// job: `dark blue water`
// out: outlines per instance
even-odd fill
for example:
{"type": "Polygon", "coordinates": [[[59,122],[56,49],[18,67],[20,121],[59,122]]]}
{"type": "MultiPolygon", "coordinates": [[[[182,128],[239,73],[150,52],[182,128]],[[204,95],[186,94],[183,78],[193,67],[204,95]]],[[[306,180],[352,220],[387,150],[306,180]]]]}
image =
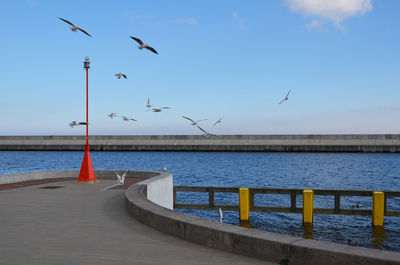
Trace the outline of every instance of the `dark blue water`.
{"type": "MultiPolygon", "coordinates": [[[[215,153],[183,152],[91,152],[94,169],[118,169],[161,170],[165,165],[174,176],[174,185],[238,187],[265,187],[265,183],[270,188],[331,189],[364,190],[400,190],[400,154],[326,153],[215,153]]],[[[308,238],[343,243],[350,239],[361,246],[400,251],[400,218],[392,217],[385,217],[384,229],[373,229],[370,216],[314,215],[314,225],[311,229],[302,227],[302,214],[261,213],[251,212],[251,228],[308,238]]],[[[79,169],[83,158],[83,152],[19,152],[8,151],[0,153],[0,174],[8,174],[32,171],[79,169]]],[[[289,206],[291,200],[285,195],[257,195],[255,199],[257,205],[278,206],[289,206]]],[[[178,193],[178,202],[208,203],[208,196],[204,194],[178,193]]],[[[341,207],[349,208],[359,201],[364,209],[370,209],[372,199],[367,197],[342,198],[341,207]]],[[[225,194],[217,193],[215,198],[216,204],[238,204],[237,194],[225,194]]],[[[217,211],[178,210],[182,212],[217,221],[217,211]]],[[[334,199],[315,195],[314,207],[332,207],[334,199]]],[[[224,222],[239,225],[238,213],[226,211],[224,215],[224,222]]],[[[388,210],[400,210],[400,199],[388,199],[388,210]]],[[[297,201],[299,208],[301,203],[301,195],[297,201]]]]}

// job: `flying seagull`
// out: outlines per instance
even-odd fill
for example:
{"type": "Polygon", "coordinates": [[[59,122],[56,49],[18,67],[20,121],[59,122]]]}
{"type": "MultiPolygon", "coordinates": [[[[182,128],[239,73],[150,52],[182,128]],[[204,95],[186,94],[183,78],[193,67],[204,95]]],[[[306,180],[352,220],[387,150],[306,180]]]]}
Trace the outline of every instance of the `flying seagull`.
{"type": "Polygon", "coordinates": [[[112,113],[111,113],[107,116],[110,117],[112,119],[116,117],[118,115],[114,112],[112,113]]]}
{"type": "Polygon", "coordinates": [[[70,31],[77,32],[75,31],[79,30],[85,34],[91,37],[93,37],[90,34],[81,28],[77,26],[76,26],[72,23],[71,22],[60,17],[59,18],[59,19],[67,23],[73,27],[69,28],[72,30],[70,31]]]}
{"type": "Polygon", "coordinates": [[[117,176],[119,183],[119,185],[124,185],[125,178],[127,173],[128,173],[129,170],[125,171],[122,175],[123,176],[119,175],[116,171],[115,173],[117,176]]]}
{"type": "Polygon", "coordinates": [[[188,117],[184,116],[181,116],[184,118],[190,121],[191,121],[191,125],[195,126],[196,125],[201,121],[207,120],[208,119],[203,119],[195,121],[188,117]]]}
{"type": "Polygon", "coordinates": [[[155,112],[161,112],[163,108],[164,109],[170,109],[170,107],[161,107],[159,108],[153,108],[152,111],[155,112]]]}
{"type": "Polygon", "coordinates": [[[127,116],[121,116],[124,121],[128,121],[132,120],[133,121],[138,121],[136,119],[125,117],[127,116]]]}
{"type": "Polygon", "coordinates": [[[278,104],[282,104],[284,101],[288,100],[288,97],[291,91],[291,89],[290,89],[284,99],[282,99],[282,101],[278,104]]]}
{"type": "Polygon", "coordinates": [[[149,98],[148,98],[146,106],[147,108],[151,108],[153,105],[150,104],[149,98]]]}
{"type": "Polygon", "coordinates": [[[223,118],[222,116],[221,118],[214,123],[213,126],[217,125],[219,122],[220,124],[223,118]]]}
{"type": "Polygon", "coordinates": [[[73,127],[78,125],[76,121],[73,121],[69,123],[69,126],[73,128],[73,127]]]}
{"type": "Polygon", "coordinates": [[[142,40],[138,38],[136,38],[132,36],[129,37],[131,38],[137,42],[140,46],[137,47],[141,50],[144,48],[148,49],[149,50],[156,54],[158,54],[158,52],[153,48],[147,44],[144,44],[142,40]]]}
{"type": "Polygon", "coordinates": [[[125,77],[123,78],[127,79],[127,75],[123,73],[118,73],[114,75],[117,76],[118,79],[122,78],[120,77],[125,77]]]}

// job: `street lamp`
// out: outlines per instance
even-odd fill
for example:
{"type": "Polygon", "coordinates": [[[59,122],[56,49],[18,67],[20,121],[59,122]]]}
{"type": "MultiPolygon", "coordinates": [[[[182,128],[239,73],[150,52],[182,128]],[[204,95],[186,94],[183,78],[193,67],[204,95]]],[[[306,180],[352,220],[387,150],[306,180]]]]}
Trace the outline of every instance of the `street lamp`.
{"type": "Polygon", "coordinates": [[[88,132],[89,123],[88,118],[88,69],[90,68],[90,64],[89,57],[85,57],[84,66],[86,70],[86,140],[84,156],[81,167],[79,176],[77,180],[77,182],[83,182],[94,183],[98,181],[95,177],[93,168],[90,156],[88,132]]]}

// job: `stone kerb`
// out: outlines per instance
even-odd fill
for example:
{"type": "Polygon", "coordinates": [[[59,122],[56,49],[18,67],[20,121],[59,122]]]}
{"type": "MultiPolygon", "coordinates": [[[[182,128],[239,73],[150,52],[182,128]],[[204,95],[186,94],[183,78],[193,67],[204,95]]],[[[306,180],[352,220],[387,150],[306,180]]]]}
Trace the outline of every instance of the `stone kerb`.
{"type": "Polygon", "coordinates": [[[217,249],[281,264],[287,262],[291,265],[318,265],[323,264],[328,265],[349,264],[382,265],[400,264],[400,253],[365,248],[299,238],[250,229],[228,224],[223,224],[187,215],[164,208],[148,200],[146,196],[148,185],[152,179],[132,185],[125,193],[125,198],[127,211],[137,220],[160,231],[191,242],[217,249]]]}

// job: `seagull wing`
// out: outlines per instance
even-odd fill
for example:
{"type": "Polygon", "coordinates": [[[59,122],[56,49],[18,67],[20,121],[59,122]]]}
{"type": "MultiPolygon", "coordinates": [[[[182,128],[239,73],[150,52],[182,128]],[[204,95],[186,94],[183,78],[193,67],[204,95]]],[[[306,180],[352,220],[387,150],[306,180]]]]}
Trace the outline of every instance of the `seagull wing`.
{"type": "Polygon", "coordinates": [[[189,118],[185,116],[181,116],[184,118],[194,123],[196,123],[196,122],[189,118]]]}
{"type": "Polygon", "coordinates": [[[285,97],[283,100],[282,98],[282,101],[277,104],[282,104],[286,99],[285,97]]]}
{"type": "Polygon", "coordinates": [[[129,120],[127,117],[123,116],[122,115],[122,119],[126,121],[129,120]]]}
{"type": "Polygon", "coordinates": [[[120,74],[126,79],[127,79],[127,75],[125,74],[120,74]]]}
{"type": "Polygon", "coordinates": [[[75,27],[75,25],[69,21],[64,19],[60,17],[58,17],[59,19],[65,22],[74,27],[75,27]]]}
{"type": "Polygon", "coordinates": [[[145,43],[141,42],[143,41],[138,38],[136,38],[132,36],[129,37],[136,41],[139,45],[143,45],[145,43]]]}
{"type": "Polygon", "coordinates": [[[118,181],[121,181],[122,179],[122,178],[117,172],[113,172],[116,174],[118,181]]]}
{"type": "Polygon", "coordinates": [[[207,120],[209,119],[199,119],[201,120],[197,120],[196,123],[207,120]]]}
{"type": "Polygon", "coordinates": [[[158,52],[153,48],[149,46],[146,46],[145,48],[151,51],[156,54],[158,54],[158,52]]]}
{"type": "Polygon", "coordinates": [[[170,107],[163,107],[160,109],[170,109],[170,107]]]}
{"type": "Polygon", "coordinates": [[[290,89],[287,94],[285,98],[287,98],[289,95],[291,91],[291,89],[290,89]]]}
{"type": "Polygon", "coordinates": [[[78,27],[76,28],[85,34],[91,37],[92,37],[89,33],[82,29],[78,27]]]}
{"type": "Polygon", "coordinates": [[[200,126],[196,125],[201,131],[207,134],[210,134],[202,128],[200,126]]]}
{"type": "Polygon", "coordinates": [[[124,172],[121,178],[122,178],[122,182],[126,181],[125,180],[125,178],[129,170],[128,170],[124,172]]]}

